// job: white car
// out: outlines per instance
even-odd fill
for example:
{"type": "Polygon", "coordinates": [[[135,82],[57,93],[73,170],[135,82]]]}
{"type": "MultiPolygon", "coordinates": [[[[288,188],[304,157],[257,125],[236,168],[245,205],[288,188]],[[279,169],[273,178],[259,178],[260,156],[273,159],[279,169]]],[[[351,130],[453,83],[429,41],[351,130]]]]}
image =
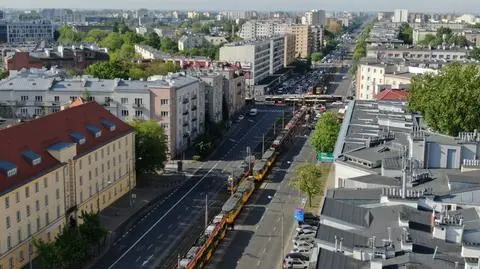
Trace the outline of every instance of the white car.
{"type": "Polygon", "coordinates": [[[314,244],[310,242],[306,241],[295,241],[294,243],[294,247],[297,248],[308,248],[312,249],[314,246],[314,244]]]}
{"type": "Polygon", "coordinates": [[[307,224],[302,224],[300,225],[296,228],[296,231],[307,230],[315,230],[318,228],[307,224]]]}
{"type": "Polygon", "coordinates": [[[283,264],[283,268],[286,269],[307,269],[309,265],[309,261],[304,261],[300,259],[285,259],[283,264]]]}
{"type": "Polygon", "coordinates": [[[312,240],[315,236],[315,234],[313,233],[311,234],[301,234],[296,236],[292,239],[292,243],[293,242],[304,240],[312,240]]]}
{"type": "Polygon", "coordinates": [[[239,121],[243,120],[245,118],[244,115],[239,115],[238,120],[239,121]]]}
{"type": "Polygon", "coordinates": [[[307,256],[311,256],[310,255],[312,251],[312,249],[307,247],[308,248],[302,247],[294,247],[292,250],[292,252],[297,253],[301,253],[307,256]]]}

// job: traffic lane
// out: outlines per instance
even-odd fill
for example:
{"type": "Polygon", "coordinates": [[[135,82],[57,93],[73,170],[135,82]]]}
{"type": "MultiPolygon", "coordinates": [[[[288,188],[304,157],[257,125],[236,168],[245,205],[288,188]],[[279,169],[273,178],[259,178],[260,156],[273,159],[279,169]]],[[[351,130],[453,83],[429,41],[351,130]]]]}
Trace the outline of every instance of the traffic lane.
{"type": "Polygon", "coordinates": [[[145,261],[137,257],[143,257],[148,261],[147,264],[155,259],[155,250],[165,253],[178,239],[183,237],[188,230],[188,226],[184,226],[179,229],[178,223],[184,220],[189,220],[198,219],[205,208],[205,195],[208,195],[213,201],[217,193],[225,186],[225,182],[222,180],[223,176],[222,171],[218,171],[214,174],[209,176],[203,183],[197,187],[196,192],[189,193],[189,197],[183,201],[181,206],[175,207],[176,208],[162,220],[162,225],[150,231],[147,236],[143,237],[140,242],[119,261],[113,268],[140,268],[145,265],[145,261]],[[166,235],[164,238],[166,248],[160,249],[156,249],[152,248],[155,244],[157,237],[166,235]],[[146,246],[152,246],[149,250],[146,246]]]}
{"type": "Polygon", "coordinates": [[[158,219],[171,209],[175,206],[176,202],[180,200],[190,190],[209,170],[213,168],[214,163],[205,163],[203,168],[199,170],[199,171],[176,190],[170,194],[163,200],[152,206],[150,211],[138,219],[127,232],[120,236],[117,241],[114,242],[108,251],[96,264],[93,268],[97,268],[102,269],[106,268],[115,262],[115,260],[125,252],[124,245],[132,245],[149,227],[153,226],[158,219]]]}

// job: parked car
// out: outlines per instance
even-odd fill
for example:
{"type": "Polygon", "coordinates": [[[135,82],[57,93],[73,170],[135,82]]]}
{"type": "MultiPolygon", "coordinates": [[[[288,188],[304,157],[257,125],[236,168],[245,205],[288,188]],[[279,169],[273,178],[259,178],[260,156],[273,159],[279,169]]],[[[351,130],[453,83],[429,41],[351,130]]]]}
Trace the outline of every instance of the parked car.
{"type": "Polygon", "coordinates": [[[308,248],[312,249],[314,246],[314,244],[310,242],[306,241],[298,240],[300,241],[295,241],[294,243],[294,247],[299,248],[308,248]]]}
{"type": "Polygon", "coordinates": [[[283,264],[283,268],[288,269],[307,269],[309,265],[309,262],[298,259],[285,259],[283,264]]]}
{"type": "Polygon", "coordinates": [[[285,259],[298,259],[304,261],[309,261],[309,257],[306,256],[300,253],[290,253],[286,255],[285,259]]]}
{"type": "Polygon", "coordinates": [[[313,226],[312,226],[308,224],[303,224],[299,225],[296,229],[296,231],[307,230],[315,230],[318,228],[313,226]]]}
{"type": "Polygon", "coordinates": [[[312,249],[307,247],[294,247],[292,250],[292,252],[296,253],[300,253],[305,255],[310,256],[310,255],[312,251],[312,249]]]}
{"type": "Polygon", "coordinates": [[[307,234],[302,234],[295,236],[292,240],[293,242],[301,240],[310,240],[314,238],[315,237],[315,233],[311,233],[307,234]]]}

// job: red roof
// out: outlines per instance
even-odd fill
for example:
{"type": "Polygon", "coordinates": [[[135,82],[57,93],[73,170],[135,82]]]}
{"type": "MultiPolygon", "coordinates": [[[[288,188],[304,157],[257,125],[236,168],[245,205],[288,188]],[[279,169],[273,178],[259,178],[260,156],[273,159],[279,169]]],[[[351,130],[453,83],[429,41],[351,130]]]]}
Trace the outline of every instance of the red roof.
{"type": "Polygon", "coordinates": [[[376,99],[379,101],[405,101],[407,100],[408,92],[406,89],[385,89],[376,95],[376,99]]]}
{"type": "Polygon", "coordinates": [[[95,102],[90,102],[83,105],[57,112],[41,118],[33,120],[8,128],[0,130],[0,162],[4,167],[6,162],[16,165],[17,170],[17,174],[8,178],[2,169],[0,172],[0,194],[8,192],[56,168],[61,164],[47,152],[47,148],[60,142],[75,143],[71,135],[73,131],[83,135],[86,139],[85,143],[81,145],[77,144],[77,156],[87,153],[104,144],[114,140],[133,131],[131,127],[116,117],[97,103],[95,102]],[[23,154],[26,150],[30,150],[39,155],[42,160],[38,165],[32,165],[23,154]],[[101,134],[98,138],[94,138],[93,133],[86,128],[87,124],[92,125],[101,130],[101,134]],[[115,124],[115,129],[111,131],[108,124],[115,124]]]}

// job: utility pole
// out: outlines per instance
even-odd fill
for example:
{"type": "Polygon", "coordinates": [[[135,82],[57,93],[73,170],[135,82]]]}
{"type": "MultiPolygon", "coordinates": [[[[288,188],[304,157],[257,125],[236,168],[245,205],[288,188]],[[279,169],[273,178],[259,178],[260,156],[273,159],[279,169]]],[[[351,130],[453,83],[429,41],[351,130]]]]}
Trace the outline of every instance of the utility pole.
{"type": "Polygon", "coordinates": [[[262,155],[265,151],[265,136],[263,133],[262,138],[262,155]]]}
{"type": "Polygon", "coordinates": [[[205,228],[207,228],[208,224],[208,194],[206,194],[205,199],[205,228]]]}
{"type": "Polygon", "coordinates": [[[282,130],[285,126],[284,125],[285,118],[285,116],[284,113],[285,115],[285,110],[282,109],[282,130]]]}
{"type": "Polygon", "coordinates": [[[284,256],[284,214],[282,210],[281,215],[281,237],[282,247],[281,252],[282,250],[281,256],[282,260],[284,256]]]}
{"type": "Polygon", "coordinates": [[[177,269],[180,269],[180,264],[181,258],[180,253],[178,253],[177,260],[177,269]]]}
{"type": "Polygon", "coordinates": [[[275,119],[273,126],[273,133],[275,136],[276,132],[276,121],[275,119]]]}

